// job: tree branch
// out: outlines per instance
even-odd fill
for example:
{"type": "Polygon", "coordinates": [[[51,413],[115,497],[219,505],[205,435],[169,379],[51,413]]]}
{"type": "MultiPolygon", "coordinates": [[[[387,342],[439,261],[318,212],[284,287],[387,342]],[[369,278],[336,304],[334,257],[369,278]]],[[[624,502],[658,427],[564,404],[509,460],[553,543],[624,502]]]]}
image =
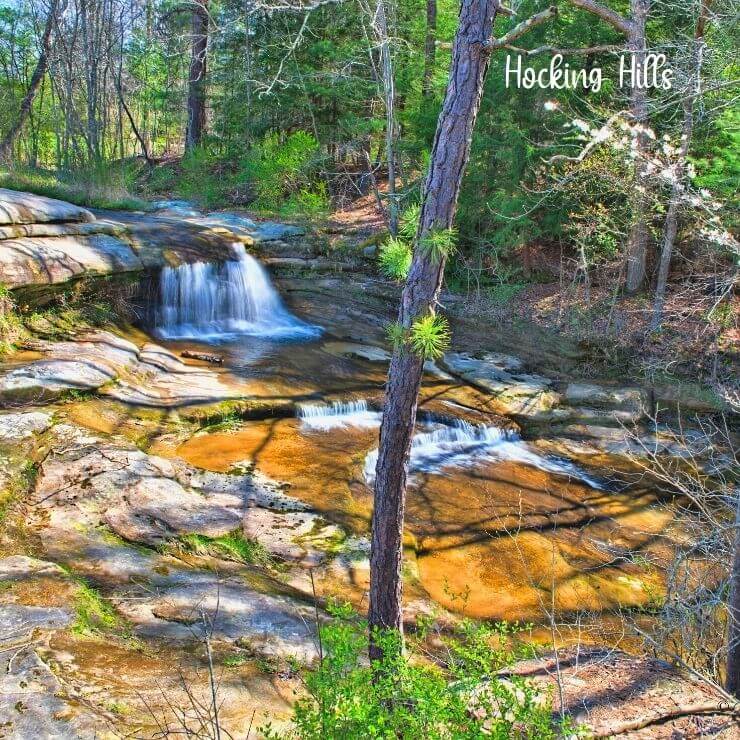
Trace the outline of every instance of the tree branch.
{"type": "Polygon", "coordinates": [[[549,45],[544,45],[531,50],[526,49],[507,44],[506,49],[525,56],[535,56],[543,53],[560,54],[564,56],[573,55],[585,55],[620,51],[625,48],[621,45],[604,45],[589,47],[561,48],[549,45]]]}
{"type": "Polygon", "coordinates": [[[535,27],[552,18],[557,16],[558,10],[556,6],[550,6],[545,10],[533,15],[520,23],[503,36],[497,39],[492,39],[489,48],[493,50],[507,46],[523,36],[535,27]]]}
{"type": "MultiPolygon", "coordinates": [[[[484,44],[484,48],[490,50],[494,50],[505,47],[517,40],[535,27],[552,18],[557,16],[558,12],[557,7],[551,6],[545,10],[538,13],[521,22],[499,39],[493,39],[488,43],[484,44]]],[[[438,48],[451,51],[452,43],[437,43],[438,48]]],[[[500,6],[498,12],[502,12],[503,8],[500,6]]]]}
{"type": "Polygon", "coordinates": [[[621,33],[627,36],[630,34],[632,26],[631,22],[616,12],[607,7],[602,5],[594,0],[570,0],[571,4],[592,14],[597,16],[609,24],[621,33]]]}

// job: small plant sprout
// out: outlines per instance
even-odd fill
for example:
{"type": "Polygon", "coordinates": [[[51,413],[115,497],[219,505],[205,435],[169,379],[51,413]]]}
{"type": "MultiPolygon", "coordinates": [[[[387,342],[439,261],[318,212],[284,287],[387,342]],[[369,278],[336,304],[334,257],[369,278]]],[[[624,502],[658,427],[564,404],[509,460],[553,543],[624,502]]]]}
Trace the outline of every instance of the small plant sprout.
{"type": "Polygon", "coordinates": [[[434,229],[429,232],[419,241],[418,246],[428,259],[436,263],[447,257],[455,251],[457,239],[457,234],[456,229],[434,229]]]}
{"type": "Polygon", "coordinates": [[[410,241],[415,238],[421,211],[421,205],[416,203],[409,206],[400,216],[399,233],[402,237],[410,241]]]}
{"type": "Polygon", "coordinates": [[[437,359],[450,347],[450,334],[449,323],[445,317],[434,314],[429,314],[416,320],[411,326],[409,339],[414,352],[425,359],[437,359]]]}
{"type": "Polygon", "coordinates": [[[407,330],[398,322],[391,322],[386,328],[386,335],[388,340],[394,349],[398,349],[407,342],[408,336],[407,330]]]}
{"type": "Polygon", "coordinates": [[[398,281],[405,280],[408,274],[411,265],[412,255],[411,250],[407,243],[399,239],[391,238],[380,248],[379,261],[381,271],[388,277],[398,281]]]}

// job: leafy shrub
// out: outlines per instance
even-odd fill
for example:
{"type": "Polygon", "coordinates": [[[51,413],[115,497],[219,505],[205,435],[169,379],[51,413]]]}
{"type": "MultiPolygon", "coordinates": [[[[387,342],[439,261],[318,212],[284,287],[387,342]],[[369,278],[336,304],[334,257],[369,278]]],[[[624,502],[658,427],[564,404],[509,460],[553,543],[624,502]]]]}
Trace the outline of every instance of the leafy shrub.
{"type": "Polygon", "coordinates": [[[406,279],[411,265],[412,257],[412,253],[408,244],[401,240],[391,237],[385,244],[380,247],[379,258],[379,263],[381,271],[389,278],[400,281],[406,279]]]}
{"type": "Polygon", "coordinates": [[[283,205],[280,210],[281,215],[287,218],[301,217],[313,220],[318,220],[327,216],[330,210],[330,202],[324,183],[318,183],[314,190],[303,189],[296,193],[290,195],[283,205]]]}
{"type": "Polygon", "coordinates": [[[313,210],[319,202],[323,208],[328,201],[325,189],[312,190],[306,186],[315,172],[319,151],[319,145],[315,137],[304,131],[296,131],[283,138],[276,133],[266,135],[263,140],[254,146],[242,161],[242,169],[252,182],[257,198],[254,205],[259,209],[273,210],[292,195],[298,198],[293,204],[302,202],[313,210]]]}
{"type": "Polygon", "coordinates": [[[532,654],[527,648],[508,648],[516,630],[505,624],[492,628],[465,621],[452,637],[441,637],[446,651],[440,663],[422,659],[421,652],[402,651],[397,634],[376,634],[376,641],[383,650],[383,660],[370,664],[366,659],[368,644],[366,624],[354,619],[349,607],[332,607],[334,619],[320,630],[324,659],[304,677],[308,696],[295,703],[292,730],[283,732],[267,727],[261,729],[270,740],[331,740],[363,738],[425,740],[522,739],[551,740],[569,730],[564,723],[553,722],[549,697],[540,693],[524,678],[497,679],[496,672],[512,663],[517,657],[532,654]]]}

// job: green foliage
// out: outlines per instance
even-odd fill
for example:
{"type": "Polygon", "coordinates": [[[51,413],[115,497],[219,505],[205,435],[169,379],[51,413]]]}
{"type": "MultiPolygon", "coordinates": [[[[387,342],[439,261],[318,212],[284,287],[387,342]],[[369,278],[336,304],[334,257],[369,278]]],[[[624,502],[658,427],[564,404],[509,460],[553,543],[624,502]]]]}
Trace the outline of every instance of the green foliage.
{"type": "Polygon", "coordinates": [[[375,642],[383,649],[383,659],[370,665],[365,658],[368,647],[367,624],[354,618],[349,607],[330,607],[334,618],[320,629],[324,657],[318,667],[308,671],[304,678],[308,696],[298,701],[294,708],[293,729],[286,731],[262,728],[266,738],[273,740],[335,740],[366,737],[376,740],[407,738],[430,740],[508,740],[513,737],[534,740],[553,740],[572,730],[569,724],[553,721],[549,696],[541,694],[524,678],[496,679],[496,672],[510,665],[517,656],[531,652],[504,646],[512,641],[512,630],[506,625],[491,628],[466,622],[451,636],[441,638],[445,647],[444,661],[431,662],[410,646],[408,652],[403,652],[397,633],[376,633],[375,642]]]}
{"type": "Polygon", "coordinates": [[[234,561],[270,567],[275,566],[275,560],[261,543],[255,540],[245,538],[240,530],[235,530],[229,534],[216,537],[212,537],[195,533],[182,535],[172,543],[168,543],[165,549],[173,549],[177,551],[188,552],[200,556],[207,556],[218,557],[234,561]]]}
{"type": "Polygon", "coordinates": [[[423,317],[415,320],[412,324],[409,334],[409,340],[414,353],[425,359],[435,359],[441,356],[449,347],[451,338],[449,324],[446,318],[440,315],[430,313],[423,317]]]}
{"type": "Polygon", "coordinates": [[[405,344],[408,338],[408,333],[404,327],[398,322],[391,322],[386,328],[386,337],[394,349],[398,349],[405,344]]]}
{"type": "Polygon", "coordinates": [[[454,252],[457,240],[457,232],[453,229],[433,229],[423,236],[418,243],[418,247],[428,260],[438,264],[442,259],[447,257],[454,252]]]}
{"type": "Polygon", "coordinates": [[[11,170],[0,171],[0,187],[21,191],[25,191],[44,196],[64,200],[78,205],[109,209],[138,210],[146,207],[146,203],[131,193],[133,185],[133,169],[124,165],[114,166],[108,163],[87,166],[67,171],[51,172],[30,168],[17,167],[11,170]]]}
{"type": "Polygon", "coordinates": [[[313,191],[305,186],[319,161],[319,145],[314,136],[304,131],[296,131],[284,137],[276,133],[266,135],[263,139],[252,147],[241,163],[244,173],[248,177],[257,197],[254,206],[259,209],[270,211],[293,195],[293,208],[302,202],[312,210],[326,208],[326,188],[319,188],[313,191]]]}
{"type": "Polygon", "coordinates": [[[280,209],[280,215],[288,219],[301,218],[316,221],[326,218],[331,210],[331,203],[324,183],[318,182],[314,190],[304,189],[290,195],[280,209]]]}
{"type": "Polygon", "coordinates": [[[415,203],[402,212],[399,219],[399,235],[411,243],[414,240],[416,235],[421,211],[421,204],[415,203]]]}
{"type": "Polygon", "coordinates": [[[410,248],[407,243],[399,239],[391,237],[385,244],[381,246],[378,259],[381,271],[389,278],[399,281],[405,280],[408,275],[412,260],[412,253],[410,248]]]}
{"type": "Polygon", "coordinates": [[[26,334],[25,328],[20,316],[17,311],[15,300],[13,295],[7,287],[0,283],[0,359],[13,351],[15,343],[26,334]]]}

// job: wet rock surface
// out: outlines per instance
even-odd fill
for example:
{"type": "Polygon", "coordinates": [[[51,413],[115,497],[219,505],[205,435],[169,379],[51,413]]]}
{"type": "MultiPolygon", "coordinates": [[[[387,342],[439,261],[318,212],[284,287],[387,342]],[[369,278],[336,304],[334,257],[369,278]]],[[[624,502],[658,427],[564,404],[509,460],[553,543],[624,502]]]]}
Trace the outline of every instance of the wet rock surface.
{"type": "Polygon", "coordinates": [[[43,353],[44,358],[9,370],[0,376],[0,400],[54,398],[70,390],[99,391],[119,401],[155,407],[167,407],[239,397],[239,388],[227,385],[210,369],[186,364],[172,352],[158,345],[146,344],[140,348],[131,342],[109,331],[90,331],[71,341],[62,342],[38,341],[31,345],[35,351],[43,353]]]}

